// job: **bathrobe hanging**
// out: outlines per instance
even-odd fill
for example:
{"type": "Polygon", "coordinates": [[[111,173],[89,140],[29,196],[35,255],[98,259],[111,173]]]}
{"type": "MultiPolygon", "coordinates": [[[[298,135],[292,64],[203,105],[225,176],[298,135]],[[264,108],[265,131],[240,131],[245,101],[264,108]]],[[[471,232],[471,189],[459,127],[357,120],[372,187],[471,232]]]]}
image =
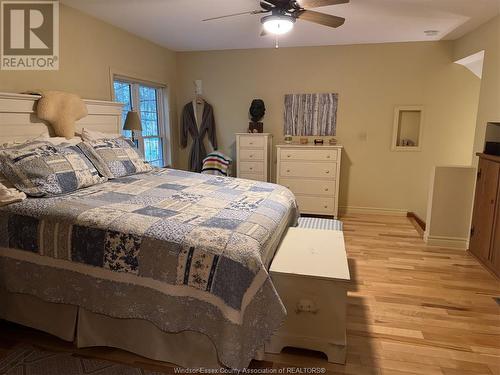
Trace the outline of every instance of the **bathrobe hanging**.
{"type": "Polygon", "coordinates": [[[181,122],[181,145],[183,148],[187,147],[188,139],[188,133],[193,138],[193,142],[190,153],[189,164],[190,171],[195,172],[201,172],[203,164],[203,161],[207,154],[203,141],[206,134],[207,134],[214,150],[217,150],[216,128],[213,111],[213,107],[205,101],[203,103],[204,107],[200,126],[198,126],[194,110],[195,103],[191,102],[185,105],[182,113],[181,122]]]}

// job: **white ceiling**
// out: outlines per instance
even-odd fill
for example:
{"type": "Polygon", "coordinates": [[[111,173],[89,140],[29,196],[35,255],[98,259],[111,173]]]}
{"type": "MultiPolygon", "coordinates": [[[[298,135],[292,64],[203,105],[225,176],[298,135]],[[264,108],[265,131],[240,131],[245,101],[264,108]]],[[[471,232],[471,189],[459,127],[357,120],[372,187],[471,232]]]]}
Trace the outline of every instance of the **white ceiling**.
{"type": "MultiPolygon", "coordinates": [[[[421,41],[448,39],[456,39],[500,13],[500,0],[351,0],[351,3],[315,9],[347,18],[345,25],[337,29],[333,29],[303,21],[299,21],[292,32],[280,38],[280,46],[285,47],[394,42],[421,41]],[[424,30],[439,30],[438,35],[429,37],[424,34],[424,30]]],[[[270,48],[274,46],[273,36],[259,37],[261,28],[259,15],[249,15],[202,23],[201,19],[239,12],[259,9],[259,0],[61,0],[66,4],[163,46],[179,51],[258,48],[270,48]]]]}

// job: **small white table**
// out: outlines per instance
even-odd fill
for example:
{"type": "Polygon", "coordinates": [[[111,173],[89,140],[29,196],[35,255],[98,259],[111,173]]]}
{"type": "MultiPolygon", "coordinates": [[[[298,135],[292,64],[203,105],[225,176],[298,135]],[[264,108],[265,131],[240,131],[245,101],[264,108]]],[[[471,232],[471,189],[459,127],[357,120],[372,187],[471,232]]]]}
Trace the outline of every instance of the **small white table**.
{"type": "Polygon", "coordinates": [[[265,346],[266,352],[271,353],[280,353],[284,347],[294,347],[314,350],[323,352],[328,356],[328,362],[345,363],[346,355],[346,315],[347,289],[350,277],[343,235],[342,231],[294,228],[290,228],[277,253],[270,268],[270,273],[274,284],[287,310],[287,316],[283,325],[265,346]]]}

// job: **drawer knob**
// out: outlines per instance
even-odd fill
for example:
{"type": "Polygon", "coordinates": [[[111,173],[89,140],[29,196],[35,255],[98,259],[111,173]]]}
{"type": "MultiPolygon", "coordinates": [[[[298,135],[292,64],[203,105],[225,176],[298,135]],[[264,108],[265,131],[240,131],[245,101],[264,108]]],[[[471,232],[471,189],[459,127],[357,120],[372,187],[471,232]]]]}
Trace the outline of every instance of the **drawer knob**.
{"type": "Polygon", "coordinates": [[[328,170],[327,169],[325,173],[328,174],[331,172],[328,170]]]}
{"type": "Polygon", "coordinates": [[[250,153],[249,158],[253,158],[253,154],[251,154],[250,153]]]}
{"type": "Polygon", "coordinates": [[[332,157],[329,155],[327,155],[327,159],[330,159],[332,157]]]}
{"type": "Polygon", "coordinates": [[[287,169],[287,173],[290,173],[290,169],[287,169]]]}
{"type": "Polygon", "coordinates": [[[248,168],[251,170],[253,170],[253,167],[248,168]]]}
{"type": "Polygon", "coordinates": [[[325,205],[324,208],[327,209],[328,207],[328,205],[325,205]]]}
{"type": "Polygon", "coordinates": [[[326,193],[327,192],[329,191],[329,188],[326,188],[324,189],[326,193]]]}
{"type": "Polygon", "coordinates": [[[250,145],[253,145],[253,142],[249,142],[250,145]]]}
{"type": "Polygon", "coordinates": [[[291,158],[291,154],[290,156],[288,153],[287,158],[291,158]]]}

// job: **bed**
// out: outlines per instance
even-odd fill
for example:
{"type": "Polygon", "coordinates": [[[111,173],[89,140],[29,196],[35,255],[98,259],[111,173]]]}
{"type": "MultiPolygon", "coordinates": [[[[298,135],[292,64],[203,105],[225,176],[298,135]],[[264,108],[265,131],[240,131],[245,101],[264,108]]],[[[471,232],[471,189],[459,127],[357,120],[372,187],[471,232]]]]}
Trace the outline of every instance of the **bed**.
{"type": "MultiPolygon", "coordinates": [[[[114,346],[151,358],[188,366],[245,368],[284,320],[286,312],[268,274],[268,269],[277,248],[288,227],[295,224],[298,214],[294,196],[288,189],[267,183],[197,174],[171,169],[156,169],[150,172],[116,179],[62,196],[46,198],[32,198],[0,208],[0,296],[6,303],[0,307],[0,317],[54,334],[66,340],[76,340],[77,346],[114,346]]],[[[30,96],[10,96],[6,98],[0,94],[0,114],[5,118],[18,121],[28,114],[32,134],[45,124],[34,119],[32,111],[37,98],[30,96]],[[24,112],[11,110],[24,104],[24,112]]],[[[120,109],[115,103],[93,102],[88,104],[90,116],[83,121],[99,130],[119,126],[120,109]]]]}

